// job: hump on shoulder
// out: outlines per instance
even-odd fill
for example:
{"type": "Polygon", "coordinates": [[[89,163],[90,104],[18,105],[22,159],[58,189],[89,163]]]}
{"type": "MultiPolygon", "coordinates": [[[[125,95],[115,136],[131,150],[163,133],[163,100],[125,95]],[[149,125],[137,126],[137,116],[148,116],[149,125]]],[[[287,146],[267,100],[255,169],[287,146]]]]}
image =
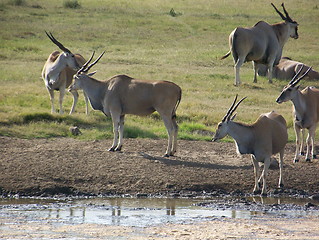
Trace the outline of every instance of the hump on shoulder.
{"type": "Polygon", "coordinates": [[[277,112],[273,110],[274,111],[271,111],[267,113],[265,113],[260,116],[261,122],[268,122],[266,121],[270,122],[272,122],[268,120],[272,120],[278,122],[279,122],[286,125],[286,121],[283,116],[278,113],[277,112]]]}

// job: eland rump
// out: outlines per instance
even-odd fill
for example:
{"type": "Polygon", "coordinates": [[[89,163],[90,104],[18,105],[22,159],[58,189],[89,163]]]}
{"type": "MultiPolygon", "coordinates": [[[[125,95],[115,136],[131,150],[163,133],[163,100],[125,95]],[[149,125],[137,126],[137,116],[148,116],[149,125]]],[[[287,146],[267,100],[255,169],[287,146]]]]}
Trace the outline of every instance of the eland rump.
{"type": "Polygon", "coordinates": [[[241,99],[236,105],[237,94],[233,102],[233,103],[222,120],[218,125],[216,132],[213,138],[213,142],[223,138],[227,135],[231,136],[235,141],[238,154],[251,154],[254,168],[255,184],[253,192],[256,194],[260,192],[260,187],[259,185],[262,181],[263,185],[261,191],[261,195],[267,195],[266,186],[266,178],[268,169],[270,165],[270,160],[272,155],[279,153],[280,157],[279,165],[280,169],[279,184],[278,183],[279,188],[283,188],[283,181],[282,172],[283,164],[284,148],[288,140],[288,136],[286,122],[284,118],[274,111],[260,115],[258,119],[252,124],[246,124],[233,121],[236,115],[237,114],[233,114],[239,105],[246,97],[241,99]],[[258,181],[259,167],[258,162],[263,162],[264,166],[263,170],[258,181]]]}
{"type": "Polygon", "coordinates": [[[148,115],[156,111],[159,113],[163,120],[168,133],[168,144],[165,156],[171,156],[176,152],[178,127],[176,120],[176,110],[181,100],[181,96],[182,92],[180,86],[168,81],[147,81],[135,79],[125,75],[117,75],[106,81],[99,81],[91,77],[93,74],[88,73],[89,69],[97,63],[104,53],[103,53],[92,63],[88,66],[93,57],[94,52],[91,57],[74,76],[74,82],[69,89],[74,90],[82,89],[87,95],[93,109],[102,111],[107,116],[111,116],[113,124],[114,139],[112,146],[108,151],[120,151],[123,143],[124,118],[126,114],[141,115],[139,116],[148,115]]]}
{"type": "Polygon", "coordinates": [[[232,31],[229,37],[229,43],[230,49],[228,53],[221,58],[224,59],[228,57],[232,53],[235,65],[235,85],[237,86],[241,83],[240,76],[240,67],[246,62],[253,61],[254,71],[254,82],[257,82],[257,64],[265,64],[268,69],[268,77],[270,84],[272,81],[272,76],[273,66],[277,65],[282,55],[282,51],[285,44],[288,41],[289,37],[296,39],[298,38],[298,23],[292,20],[284,7],[284,4],[282,4],[283,9],[286,16],[285,16],[272,4],[276,11],[284,21],[284,22],[271,25],[263,21],[258,22],[251,28],[243,28],[239,27],[232,31]]]}
{"type": "MultiPolygon", "coordinates": [[[[46,32],[47,35],[52,42],[60,48],[64,52],[55,51],[50,54],[43,68],[42,73],[42,77],[44,81],[50,96],[51,106],[51,114],[56,112],[54,104],[54,92],[55,90],[60,92],[59,101],[59,113],[62,114],[64,113],[62,105],[65,93],[65,89],[71,85],[73,78],[73,76],[82,65],[86,62],[84,58],[79,54],[74,54],[68,49],[62,45],[59,41],[55,39],[53,35],[46,32]]],[[[75,90],[71,91],[73,98],[73,103],[69,114],[72,114],[74,112],[78,99],[79,93],[75,90]]],[[[86,105],[86,114],[88,114],[88,101],[87,97],[84,92],[85,101],[86,105]]]]}
{"type": "Polygon", "coordinates": [[[317,124],[319,120],[319,89],[312,87],[307,87],[302,90],[298,89],[301,87],[298,84],[308,73],[311,69],[311,67],[308,68],[306,72],[304,72],[302,76],[298,77],[303,70],[303,67],[301,67],[297,74],[293,78],[283,89],[276,101],[279,104],[290,100],[293,104],[294,124],[294,128],[296,136],[296,150],[295,155],[294,162],[299,162],[299,155],[304,155],[304,129],[308,129],[307,146],[306,161],[310,161],[312,154],[312,158],[316,158],[316,155],[314,153],[314,145],[315,135],[317,124]],[[302,138],[300,138],[301,130],[302,132],[302,138]]]}

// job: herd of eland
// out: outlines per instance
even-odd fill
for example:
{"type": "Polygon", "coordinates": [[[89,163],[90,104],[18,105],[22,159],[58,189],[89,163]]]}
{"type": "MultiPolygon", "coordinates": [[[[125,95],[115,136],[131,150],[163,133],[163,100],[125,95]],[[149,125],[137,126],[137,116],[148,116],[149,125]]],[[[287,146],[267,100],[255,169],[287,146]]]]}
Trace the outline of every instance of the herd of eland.
{"type": "MultiPolygon", "coordinates": [[[[88,73],[90,69],[100,60],[104,52],[92,63],[94,52],[87,62],[80,54],[74,54],[60,43],[52,34],[45,32],[49,38],[63,52],[55,51],[50,54],[43,68],[42,77],[49,93],[52,107],[51,112],[55,113],[54,100],[54,90],[60,91],[59,105],[60,113],[63,113],[62,103],[66,88],[72,93],[74,99],[70,114],[74,113],[78,97],[78,90],[83,90],[86,106],[86,114],[88,114],[88,101],[94,110],[99,110],[107,116],[111,117],[113,124],[113,143],[109,151],[121,151],[123,144],[124,118],[126,114],[141,115],[148,115],[156,111],[161,115],[168,134],[168,144],[164,157],[173,156],[176,151],[178,127],[176,120],[176,111],[182,96],[182,89],[173,82],[165,81],[149,81],[136,79],[125,75],[117,75],[105,81],[101,81],[92,77],[95,72],[88,73]]],[[[291,18],[282,3],[284,14],[271,4],[284,22],[275,24],[269,24],[261,20],[250,28],[239,27],[232,31],[229,37],[229,52],[222,59],[227,58],[231,53],[234,59],[235,85],[239,87],[241,83],[239,71],[244,62],[252,61],[254,70],[254,82],[257,82],[257,75],[267,76],[270,84],[274,78],[291,80],[283,89],[276,101],[279,104],[290,100],[293,104],[294,122],[294,127],[296,135],[296,151],[294,162],[299,162],[299,155],[304,155],[304,129],[308,129],[306,161],[316,157],[314,150],[314,143],[316,126],[319,119],[319,89],[310,86],[300,91],[298,83],[304,78],[319,79],[319,73],[301,63],[282,56],[283,47],[290,37],[296,39],[298,38],[298,23],[291,18]]],[[[278,187],[283,188],[282,170],[283,166],[284,149],[288,139],[287,124],[283,116],[274,111],[262,114],[252,125],[234,121],[236,116],[235,111],[246,96],[236,103],[238,95],[235,99],[222,120],[218,125],[212,141],[216,141],[223,138],[227,135],[234,138],[238,154],[250,154],[254,168],[255,183],[253,192],[267,195],[266,178],[272,155],[279,153],[279,167],[280,173],[278,187]],[[265,163],[259,178],[259,162],[265,163]]]]}

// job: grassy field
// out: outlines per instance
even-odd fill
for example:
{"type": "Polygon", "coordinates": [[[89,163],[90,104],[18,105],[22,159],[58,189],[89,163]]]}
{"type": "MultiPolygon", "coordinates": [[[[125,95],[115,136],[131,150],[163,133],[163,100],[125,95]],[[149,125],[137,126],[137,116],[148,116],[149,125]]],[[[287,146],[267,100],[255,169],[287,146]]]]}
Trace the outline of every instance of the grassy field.
{"type": "MultiPolygon", "coordinates": [[[[44,31],[51,31],[55,37],[74,53],[80,53],[87,59],[93,51],[99,53],[105,50],[106,54],[94,68],[97,79],[104,80],[116,74],[126,74],[136,78],[173,81],[183,88],[182,101],[177,112],[180,129],[179,135],[180,139],[196,139],[209,140],[212,136],[202,135],[207,131],[214,131],[216,123],[220,121],[237,93],[239,97],[248,96],[238,109],[237,121],[252,122],[262,113],[276,110],[285,116],[289,126],[289,138],[292,142],[295,138],[292,127],[291,103],[276,104],[275,100],[286,82],[275,80],[273,84],[269,84],[266,78],[260,77],[257,84],[252,83],[253,72],[251,63],[247,63],[242,67],[241,74],[243,84],[239,87],[233,86],[234,79],[233,62],[231,57],[222,61],[218,59],[228,51],[228,35],[236,26],[251,26],[260,20],[275,23],[282,20],[267,1],[237,0],[222,1],[214,0],[201,0],[197,1],[185,0],[172,1],[140,0],[136,1],[112,0],[61,1],[37,0],[0,0],[0,135],[27,138],[70,136],[69,126],[79,125],[83,134],[78,139],[99,139],[112,137],[111,119],[106,117],[100,112],[91,110],[89,116],[85,116],[85,106],[82,93],[75,114],[71,116],[67,115],[50,114],[50,101],[41,76],[42,67],[49,54],[58,48],[47,38],[44,31]],[[75,7],[66,3],[79,3],[75,7]]],[[[299,23],[299,40],[290,39],[285,46],[283,55],[305,63],[319,70],[319,50],[318,39],[319,5],[316,0],[292,0],[286,2],[286,7],[291,17],[299,23]]],[[[146,118],[126,116],[125,137],[166,138],[166,132],[163,124],[156,113],[146,118]]],[[[71,94],[66,94],[63,108],[67,112],[71,109],[72,99],[71,94]]],[[[309,82],[303,81],[302,86],[312,85],[318,86],[318,82],[309,82]]],[[[273,1],[278,8],[281,2],[273,1]]],[[[58,97],[56,93],[56,105],[58,97]]]]}

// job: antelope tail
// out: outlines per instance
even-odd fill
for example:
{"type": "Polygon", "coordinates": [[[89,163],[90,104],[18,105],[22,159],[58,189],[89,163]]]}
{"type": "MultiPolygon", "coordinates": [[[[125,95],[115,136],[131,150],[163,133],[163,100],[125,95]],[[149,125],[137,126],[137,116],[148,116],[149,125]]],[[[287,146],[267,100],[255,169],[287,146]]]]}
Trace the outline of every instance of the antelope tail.
{"type": "Polygon", "coordinates": [[[177,101],[174,109],[173,110],[172,115],[172,119],[176,119],[176,111],[180,103],[182,95],[182,92],[180,91],[179,99],[177,101]]]}
{"type": "Polygon", "coordinates": [[[229,50],[229,52],[225,55],[221,57],[221,61],[222,60],[226,58],[231,54],[231,50],[229,50]]]}

